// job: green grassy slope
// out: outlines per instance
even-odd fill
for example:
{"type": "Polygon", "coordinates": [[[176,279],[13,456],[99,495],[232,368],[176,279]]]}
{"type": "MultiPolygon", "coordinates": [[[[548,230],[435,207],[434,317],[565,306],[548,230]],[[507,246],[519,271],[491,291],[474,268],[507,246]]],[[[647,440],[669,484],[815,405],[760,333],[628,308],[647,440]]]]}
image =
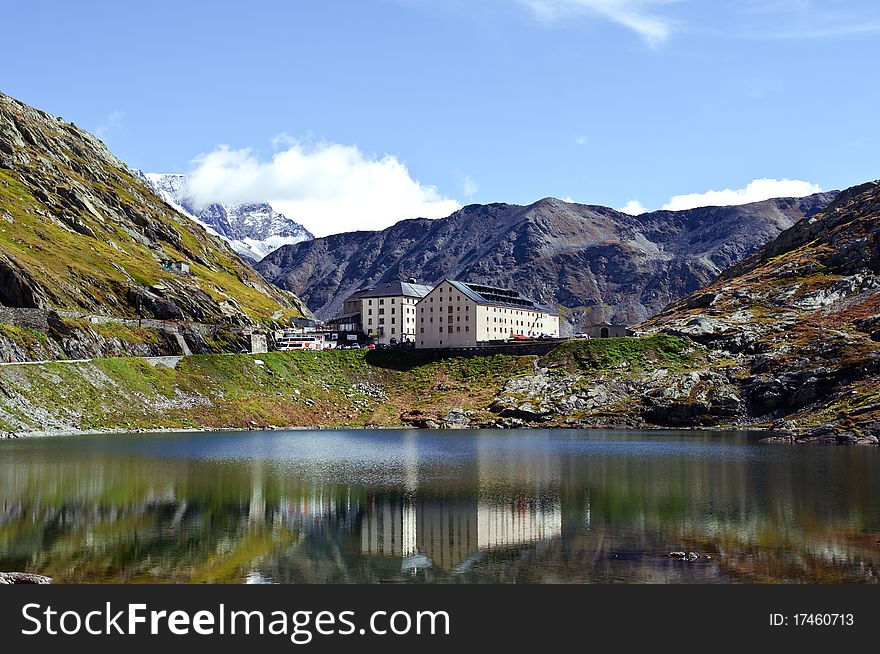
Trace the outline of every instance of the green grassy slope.
{"type": "Polygon", "coordinates": [[[0,302],[12,306],[38,306],[114,315],[136,315],[144,310],[143,293],[154,294],[158,306],[174,305],[182,316],[208,322],[238,316],[237,320],[268,321],[279,312],[300,316],[303,309],[296,297],[271,286],[244,264],[225,243],[164,203],[143,180],[112,155],[99,140],[72,125],[0,94],[0,201],[0,271],[7,283],[0,293],[0,302]],[[189,261],[193,275],[184,277],[162,269],[160,259],[189,261]]]}

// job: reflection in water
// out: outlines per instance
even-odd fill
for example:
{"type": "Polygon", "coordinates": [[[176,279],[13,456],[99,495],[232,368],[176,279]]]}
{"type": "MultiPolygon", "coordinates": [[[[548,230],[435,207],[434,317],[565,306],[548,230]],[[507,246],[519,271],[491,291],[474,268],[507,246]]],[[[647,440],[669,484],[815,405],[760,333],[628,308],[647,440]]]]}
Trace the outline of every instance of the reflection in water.
{"type": "Polygon", "coordinates": [[[437,567],[447,572],[461,573],[485,551],[511,548],[561,536],[562,524],[558,496],[549,501],[550,506],[539,506],[531,499],[520,496],[504,504],[484,499],[450,501],[384,497],[371,501],[361,528],[361,551],[366,554],[399,557],[403,559],[401,569],[415,575],[419,569],[437,567]]]}
{"type": "Polygon", "coordinates": [[[876,582],[880,549],[880,453],[877,449],[773,446],[751,441],[746,434],[611,432],[473,432],[356,431],[110,436],[0,442],[0,570],[29,570],[70,582],[458,582],[876,582]],[[690,563],[665,556],[679,549],[705,555],[690,563]]]}

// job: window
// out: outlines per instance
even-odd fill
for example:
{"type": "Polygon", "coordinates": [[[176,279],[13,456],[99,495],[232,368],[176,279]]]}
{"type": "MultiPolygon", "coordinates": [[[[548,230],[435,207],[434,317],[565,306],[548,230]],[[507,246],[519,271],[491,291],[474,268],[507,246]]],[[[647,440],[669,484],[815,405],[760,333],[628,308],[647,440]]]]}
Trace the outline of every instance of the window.
{"type": "Polygon", "coordinates": [[[443,326],[441,325],[440,324],[439,331],[441,334],[444,330],[443,326]]]}
{"type": "Polygon", "coordinates": [[[385,308],[380,308],[378,311],[379,315],[384,315],[385,310],[383,309],[385,308]]]}
{"type": "Polygon", "coordinates": [[[393,317],[391,317],[391,324],[395,324],[395,318],[393,317]]]}
{"type": "Polygon", "coordinates": [[[421,318],[421,323],[424,323],[424,317],[421,318]]]}
{"type": "Polygon", "coordinates": [[[461,330],[460,326],[457,326],[456,328],[456,332],[460,332],[461,330]]]}
{"type": "Polygon", "coordinates": [[[368,321],[368,325],[372,325],[373,323],[373,321],[371,317],[368,321]]]}
{"type": "Polygon", "coordinates": [[[391,314],[395,314],[395,309],[393,306],[391,309],[391,314]]]}
{"type": "Polygon", "coordinates": [[[395,334],[395,328],[392,327],[391,329],[391,333],[392,335],[395,334]]]}
{"type": "Polygon", "coordinates": [[[395,304],[395,298],[393,298],[390,300],[391,304],[395,304]]]}
{"type": "Polygon", "coordinates": [[[372,309],[370,309],[372,308],[368,309],[368,315],[372,315],[372,309]]]}
{"type": "Polygon", "coordinates": [[[465,331],[467,332],[469,331],[469,327],[467,324],[465,327],[465,331]]]}
{"type": "Polygon", "coordinates": [[[383,305],[384,303],[384,299],[379,299],[379,305],[383,305]]]}
{"type": "Polygon", "coordinates": [[[424,307],[421,307],[421,313],[424,313],[424,307]]]}
{"type": "Polygon", "coordinates": [[[421,328],[420,329],[420,333],[424,333],[424,327],[423,327],[421,328]]]}
{"type": "Polygon", "coordinates": [[[384,325],[384,318],[379,318],[378,320],[378,324],[380,325],[384,325]]]}
{"type": "Polygon", "coordinates": [[[372,299],[369,299],[368,302],[369,305],[372,305],[372,299]]]}

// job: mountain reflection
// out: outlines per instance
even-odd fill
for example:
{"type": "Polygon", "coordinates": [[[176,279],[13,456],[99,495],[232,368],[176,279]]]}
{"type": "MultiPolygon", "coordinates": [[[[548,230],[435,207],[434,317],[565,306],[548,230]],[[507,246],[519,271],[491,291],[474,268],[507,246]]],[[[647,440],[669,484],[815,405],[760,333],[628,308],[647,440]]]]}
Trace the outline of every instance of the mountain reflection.
{"type": "Polygon", "coordinates": [[[60,582],[268,582],[278,583],[354,582],[877,582],[880,528],[880,457],[874,448],[797,448],[753,443],[744,434],[642,434],[634,432],[421,433],[393,432],[350,432],[181,435],[47,439],[0,443],[0,570],[26,570],[48,574],[60,582]],[[693,562],[667,557],[670,551],[695,551],[702,556],[693,562]]]}

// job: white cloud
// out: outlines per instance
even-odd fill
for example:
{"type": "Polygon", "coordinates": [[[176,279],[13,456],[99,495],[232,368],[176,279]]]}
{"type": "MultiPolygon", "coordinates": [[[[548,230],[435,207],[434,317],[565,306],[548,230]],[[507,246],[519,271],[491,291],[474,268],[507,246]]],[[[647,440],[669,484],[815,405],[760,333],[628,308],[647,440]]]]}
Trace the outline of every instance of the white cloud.
{"type": "Polygon", "coordinates": [[[575,145],[582,146],[586,145],[589,142],[586,136],[579,136],[572,140],[575,145]]]}
{"type": "Polygon", "coordinates": [[[656,12],[659,7],[670,4],[673,0],[518,0],[532,10],[540,20],[555,21],[570,18],[578,15],[599,16],[623,26],[635,32],[651,46],[658,46],[667,40],[674,30],[674,25],[671,19],[661,16],[656,12]]]}
{"type": "Polygon", "coordinates": [[[631,200],[626,203],[626,205],[618,209],[619,212],[635,216],[645,213],[648,211],[638,200],[631,200]]]}
{"type": "Polygon", "coordinates": [[[108,133],[117,127],[125,116],[125,112],[117,111],[111,113],[105,118],[104,122],[95,129],[95,135],[102,140],[106,135],[108,133]]]}
{"type": "Polygon", "coordinates": [[[444,217],[461,207],[459,203],[440,194],[436,188],[413,179],[405,165],[392,155],[376,157],[366,155],[356,147],[332,143],[310,145],[282,136],[273,141],[274,146],[286,146],[267,161],[257,157],[250,148],[235,150],[222,146],[195,159],[196,168],[190,178],[189,189],[197,204],[259,202],[269,202],[276,210],[301,223],[317,236],[347,231],[381,229],[402,219],[419,217],[432,218],[444,217]]]}
{"type": "Polygon", "coordinates": [[[466,197],[471,197],[475,195],[478,191],[479,187],[475,181],[469,176],[465,176],[462,182],[462,188],[463,192],[466,197]]]}
{"type": "Polygon", "coordinates": [[[704,193],[696,193],[674,196],[661,208],[665,210],[682,210],[707,206],[718,206],[739,205],[781,197],[802,197],[815,193],[822,192],[820,186],[806,181],[785,179],[764,179],[755,179],[745,187],[740,189],[711,190],[704,193]]]}

